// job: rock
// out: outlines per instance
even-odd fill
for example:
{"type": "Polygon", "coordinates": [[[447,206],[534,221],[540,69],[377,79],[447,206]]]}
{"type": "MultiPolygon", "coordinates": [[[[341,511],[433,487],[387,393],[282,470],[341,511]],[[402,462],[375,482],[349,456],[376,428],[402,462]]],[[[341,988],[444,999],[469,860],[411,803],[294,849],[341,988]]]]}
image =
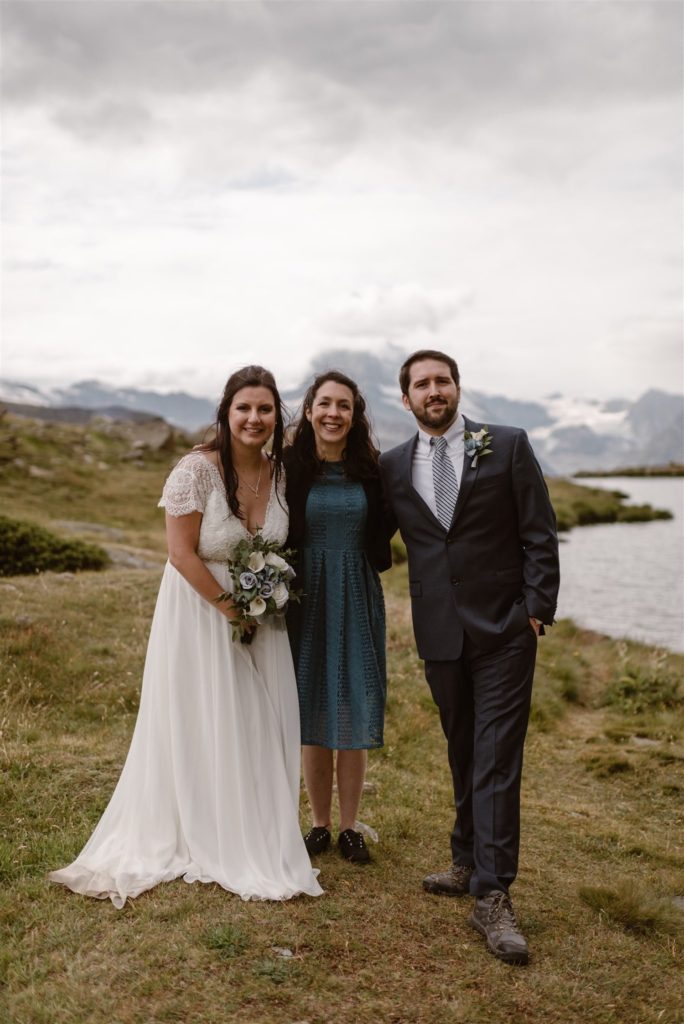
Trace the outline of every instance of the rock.
{"type": "Polygon", "coordinates": [[[79,534],[86,533],[96,534],[114,541],[119,541],[124,539],[124,533],[119,529],[100,524],[83,521],[76,521],[60,520],[55,522],[54,525],[59,528],[66,531],[79,534]]]}
{"type": "Polygon", "coordinates": [[[6,583],[2,583],[0,586],[0,592],[13,593],[19,593],[19,588],[18,588],[12,584],[6,583]]]}
{"type": "Polygon", "coordinates": [[[105,545],[105,549],[113,565],[125,568],[146,569],[158,568],[158,564],[147,559],[135,553],[120,547],[112,547],[105,545]]]}
{"type": "Polygon", "coordinates": [[[26,626],[30,625],[34,622],[33,618],[27,615],[20,615],[15,617],[14,621],[17,625],[26,626]]]}
{"type": "Polygon", "coordinates": [[[139,456],[142,451],[149,450],[154,451],[173,450],[175,445],[175,434],[171,425],[161,418],[155,418],[142,423],[134,423],[118,424],[123,428],[122,433],[130,440],[132,447],[132,452],[139,456]]]}
{"type": "Polygon", "coordinates": [[[643,747],[655,747],[660,746],[660,741],[645,737],[636,735],[631,738],[631,742],[635,745],[643,747]]]}
{"type": "Polygon", "coordinates": [[[54,471],[33,465],[28,466],[28,475],[33,478],[42,479],[50,479],[54,477],[54,471]]]}

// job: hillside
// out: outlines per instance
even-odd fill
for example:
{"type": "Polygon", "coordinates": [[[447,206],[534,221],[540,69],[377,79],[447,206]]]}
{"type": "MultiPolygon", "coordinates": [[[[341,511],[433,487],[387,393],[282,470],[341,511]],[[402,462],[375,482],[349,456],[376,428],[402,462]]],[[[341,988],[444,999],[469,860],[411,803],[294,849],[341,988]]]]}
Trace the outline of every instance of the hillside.
{"type": "MultiPolygon", "coordinates": [[[[0,412],[0,501],[11,514],[86,540],[102,543],[116,563],[145,567],[147,555],[139,547],[163,553],[162,520],[156,506],[165,477],[176,460],[191,448],[193,439],[159,419],[146,417],[142,422],[95,419],[86,424],[33,420],[0,412]]],[[[620,492],[586,487],[558,477],[547,480],[561,531],[596,522],[641,521],[656,517],[669,518],[669,513],[656,511],[647,506],[627,506],[620,492]]]]}
{"type": "Polygon", "coordinates": [[[172,428],[162,420],[148,418],[142,423],[117,422],[97,420],[87,426],[31,420],[0,413],[0,503],[8,515],[33,521],[61,532],[104,544],[117,560],[134,564],[137,550],[142,548],[145,561],[153,550],[160,559],[165,550],[162,528],[163,518],[156,507],[164,480],[174,462],[191,447],[192,441],[183,433],[172,428]]]}
{"type": "Polygon", "coordinates": [[[362,818],[380,833],[370,869],[360,872],[332,853],[319,860],[325,897],[282,904],[245,903],[214,886],[168,884],[145,894],[121,912],[47,884],[46,872],[74,858],[107,803],[125,756],[136,716],[145,646],[163,559],[162,514],[154,507],[163,478],[185,441],[174,434],[164,450],[132,447],[131,437],[118,429],[37,426],[0,443],[0,499],[9,514],[30,516],[50,526],[66,521],[145,561],[148,568],[114,567],[101,573],[51,574],[0,581],[0,696],[2,799],[0,807],[0,919],[3,933],[0,973],[8,1019],[15,1024],[145,1024],[178,1021],[184,1024],[321,1024],[340,1019],[374,1020],[382,1024],[587,1024],[675,1024],[681,1020],[681,979],[684,753],[684,701],[678,681],[684,672],[684,657],[610,640],[559,622],[541,644],[523,789],[523,847],[515,901],[534,956],[528,969],[512,970],[491,957],[466,923],[470,902],[429,897],[420,889],[423,874],[445,865],[453,811],[443,738],[412,642],[404,565],[384,575],[388,625],[389,687],[385,748],[372,752],[362,818]]]}
{"type": "MultiPolygon", "coordinates": [[[[533,402],[519,395],[493,395],[474,388],[468,380],[463,382],[461,408],[467,416],[488,424],[507,423],[527,430],[544,471],[551,475],[570,475],[578,471],[613,470],[622,467],[684,462],[684,396],[650,389],[636,400],[575,398],[558,393],[533,402]]],[[[160,416],[184,430],[194,431],[213,421],[216,397],[201,398],[181,392],[159,393],[149,389],[115,388],[98,381],[82,381],[67,387],[45,391],[17,382],[0,382],[0,398],[16,412],[29,409],[28,415],[38,415],[36,409],[71,409],[90,410],[100,415],[132,416],[136,411],[160,416]]],[[[414,429],[412,417],[402,407],[397,380],[397,368],[406,354],[391,346],[381,355],[339,348],[321,352],[313,361],[309,371],[297,386],[283,392],[283,398],[294,415],[314,373],[332,366],[342,370],[358,381],[366,398],[377,437],[383,450],[409,437],[414,429]]]]}

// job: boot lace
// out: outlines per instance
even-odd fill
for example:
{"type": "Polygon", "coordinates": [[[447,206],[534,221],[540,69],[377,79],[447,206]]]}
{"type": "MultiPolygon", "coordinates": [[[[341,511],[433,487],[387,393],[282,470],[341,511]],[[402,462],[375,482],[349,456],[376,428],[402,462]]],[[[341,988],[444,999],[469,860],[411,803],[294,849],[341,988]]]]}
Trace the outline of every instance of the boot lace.
{"type": "Polygon", "coordinates": [[[496,891],[491,898],[491,902],[488,913],[488,921],[498,924],[501,928],[509,928],[517,931],[519,928],[510,898],[507,893],[500,891],[496,891]]]}

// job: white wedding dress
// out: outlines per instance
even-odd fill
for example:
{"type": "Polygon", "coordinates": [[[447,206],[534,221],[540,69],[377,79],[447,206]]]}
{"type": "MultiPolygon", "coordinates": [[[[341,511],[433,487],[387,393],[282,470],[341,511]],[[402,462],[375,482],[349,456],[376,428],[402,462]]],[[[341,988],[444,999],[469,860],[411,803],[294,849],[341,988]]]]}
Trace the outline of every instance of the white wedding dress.
{"type": "MultiPolygon", "coordinates": [[[[117,908],[157,884],[182,876],[186,882],[214,882],[245,899],[285,900],[303,893],[314,896],[322,893],[301,837],[298,818],[300,737],[296,684],[286,628],[282,622],[259,626],[251,646],[232,641],[229,621],[190,586],[174,567],[166,563],[150,633],[138,717],[126,762],[110,803],[78,858],[69,867],[50,873],[50,879],[83,894],[111,901],[117,908]]],[[[229,511],[220,471],[199,452],[184,456],[170,475],[159,504],[172,516],[203,512],[198,553],[223,588],[228,586],[228,562],[236,544],[248,535],[242,522],[229,511]]],[[[272,486],[262,533],[268,540],[284,543],[288,529],[283,480],[277,490],[272,486]]]]}

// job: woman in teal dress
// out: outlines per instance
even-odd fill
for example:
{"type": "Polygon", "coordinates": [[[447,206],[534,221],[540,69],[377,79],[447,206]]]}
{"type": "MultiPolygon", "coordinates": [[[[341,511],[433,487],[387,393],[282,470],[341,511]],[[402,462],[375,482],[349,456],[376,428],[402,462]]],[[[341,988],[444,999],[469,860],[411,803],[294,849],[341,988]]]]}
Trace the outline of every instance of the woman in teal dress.
{"type": "Polygon", "coordinates": [[[362,834],[355,829],[366,770],[368,749],[382,746],[386,685],[384,601],[378,572],[390,567],[391,557],[378,468],[378,452],[372,442],[364,400],[353,380],[333,369],[316,377],[304,398],[302,414],[295,426],[291,446],[285,450],[286,492],[290,515],[288,546],[297,550],[297,582],[304,592],[301,603],[290,608],[288,621],[299,695],[304,778],[313,814],[313,826],[304,839],[310,854],[322,853],[330,847],[333,779],[336,774],[340,813],[338,846],[344,858],[362,864],[370,859],[362,834]]]}

